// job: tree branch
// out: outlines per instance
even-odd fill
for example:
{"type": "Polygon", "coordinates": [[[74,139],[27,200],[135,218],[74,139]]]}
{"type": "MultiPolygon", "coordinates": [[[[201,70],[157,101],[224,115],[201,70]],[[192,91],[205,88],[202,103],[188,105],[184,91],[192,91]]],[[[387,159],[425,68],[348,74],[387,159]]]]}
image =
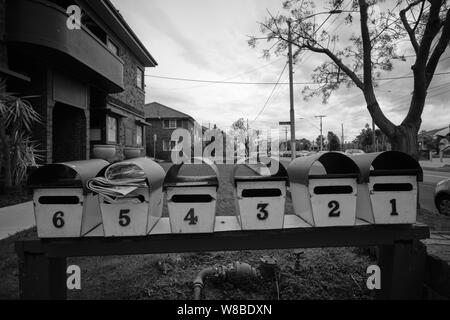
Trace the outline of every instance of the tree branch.
{"type": "MultiPolygon", "coordinates": [[[[400,11],[400,17],[404,26],[404,27],[408,34],[412,45],[416,53],[417,54],[419,50],[419,45],[416,38],[415,34],[415,30],[417,27],[417,22],[416,25],[413,30],[406,18],[406,12],[413,8],[415,6],[423,2],[423,4],[425,0],[416,0],[408,5],[406,8],[400,11]]],[[[423,5],[422,8],[423,10],[423,5]]]]}

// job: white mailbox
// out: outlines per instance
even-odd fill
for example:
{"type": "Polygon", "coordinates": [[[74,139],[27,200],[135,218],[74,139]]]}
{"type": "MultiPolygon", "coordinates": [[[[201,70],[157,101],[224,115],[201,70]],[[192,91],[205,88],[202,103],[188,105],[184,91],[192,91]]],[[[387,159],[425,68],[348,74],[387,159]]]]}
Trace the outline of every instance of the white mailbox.
{"type": "MultiPolygon", "coordinates": [[[[99,194],[100,206],[103,222],[104,233],[106,237],[137,236],[143,236],[148,234],[153,228],[162,216],[163,200],[163,185],[165,174],[164,169],[158,164],[149,158],[144,157],[127,160],[119,163],[125,167],[134,168],[144,172],[146,179],[146,186],[138,188],[123,198],[112,201],[103,195],[99,194]]],[[[108,168],[99,174],[101,177],[108,168]]]]}
{"type": "Polygon", "coordinates": [[[366,154],[352,157],[360,169],[362,176],[362,183],[358,185],[357,213],[357,217],[368,222],[376,224],[412,224],[416,222],[418,195],[418,182],[423,180],[423,173],[420,164],[412,157],[404,153],[396,151],[389,151],[387,152],[366,154]]]}
{"type": "Polygon", "coordinates": [[[217,194],[219,185],[218,180],[218,170],[214,163],[204,158],[204,164],[194,164],[191,166],[202,166],[209,165],[213,172],[213,175],[194,176],[180,176],[179,173],[184,164],[173,165],[167,173],[164,184],[164,188],[166,192],[170,223],[172,233],[214,233],[217,194]]]}
{"type": "Polygon", "coordinates": [[[356,216],[357,184],[360,178],[359,168],[352,159],[343,154],[336,152],[326,152],[304,157],[298,158],[291,162],[287,169],[290,182],[290,189],[295,213],[305,221],[313,226],[319,227],[340,226],[355,226],[356,216]]]}
{"type": "Polygon", "coordinates": [[[261,163],[254,165],[239,164],[235,165],[232,175],[232,181],[235,188],[235,194],[238,220],[243,230],[253,230],[282,229],[284,224],[286,193],[286,187],[288,179],[287,172],[283,165],[274,159],[271,159],[267,166],[261,163]],[[240,168],[244,169],[248,174],[238,175],[240,168]]]}
{"type": "Polygon", "coordinates": [[[87,234],[95,228],[100,226],[102,222],[98,199],[98,196],[87,190],[86,185],[87,180],[97,175],[97,173],[110,163],[99,159],[93,160],[70,162],[46,165],[36,170],[30,177],[28,183],[33,190],[33,200],[38,236],[41,238],[72,238],[81,237],[87,234]]]}

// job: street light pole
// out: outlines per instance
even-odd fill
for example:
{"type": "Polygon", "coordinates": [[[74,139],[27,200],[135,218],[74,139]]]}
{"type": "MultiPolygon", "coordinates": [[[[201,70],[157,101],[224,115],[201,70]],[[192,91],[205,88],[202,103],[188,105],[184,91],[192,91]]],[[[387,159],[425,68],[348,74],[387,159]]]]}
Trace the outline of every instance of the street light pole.
{"type": "Polygon", "coordinates": [[[326,115],[318,115],[320,116],[315,116],[316,118],[320,118],[320,151],[323,151],[323,130],[322,119],[326,117],[326,115]]]}
{"type": "Polygon", "coordinates": [[[294,160],[296,156],[295,121],[294,99],[293,78],[293,66],[292,47],[291,28],[291,24],[290,20],[287,21],[288,27],[288,50],[289,72],[290,94],[290,109],[291,143],[291,159],[294,160]]]}

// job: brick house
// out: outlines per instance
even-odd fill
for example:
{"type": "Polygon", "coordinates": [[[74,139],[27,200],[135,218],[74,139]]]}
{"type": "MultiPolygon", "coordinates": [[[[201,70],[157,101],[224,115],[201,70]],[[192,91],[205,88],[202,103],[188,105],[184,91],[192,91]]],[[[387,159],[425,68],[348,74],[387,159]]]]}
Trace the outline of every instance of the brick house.
{"type": "Polygon", "coordinates": [[[93,145],[110,145],[116,148],[116,158],[123,158],[123,149],[132,147],[145,149],[145,128],[148,124],[145,120],[144,106],[145,102],[145,86],[144,75],[146,67],[155,67],[157,63],[109,0],[0,0],[0,77],[7,80],[7,91],[34,97],[29,100],[42,117],[44,124],[35,126],[33,133],[45,158],[48,163],[92,158],[93,145]],[[68,24],[69,15],[66,8],[76,4],[82,11],[81,28],[69,29],[68,24]]]}
{"type": "Polygon", "coordinates": [[[195,119],[189,115],[164,105],[157,102],[153,102],[145,105],[145,119],[151,125],[146,129],[147,151],[147,155],[159,159],[169,161],[171,158],[171,151],[177,141],[171,141],[171,136],[174,131],[179,128],[183,128],[192,132],[192,137],[196,140],[201,138],[200,133],[197,133],[195,129],[196,123],[195,119]]]}

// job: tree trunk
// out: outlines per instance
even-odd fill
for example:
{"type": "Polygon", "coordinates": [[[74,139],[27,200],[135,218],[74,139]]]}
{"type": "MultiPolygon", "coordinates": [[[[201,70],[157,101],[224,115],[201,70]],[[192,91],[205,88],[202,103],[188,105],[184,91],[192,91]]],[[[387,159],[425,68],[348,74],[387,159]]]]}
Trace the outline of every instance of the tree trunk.
{"type": "Polygon", "coordinates": [[[392,146],[392,150],[399,151],[406,153],[410,155],[416,159],[419,159],[418,135],[418,131],[415,127],[411,126],[400,125],[395,128],[395,132],[393,136],[388,136],[390,142],[392,146]]]}

